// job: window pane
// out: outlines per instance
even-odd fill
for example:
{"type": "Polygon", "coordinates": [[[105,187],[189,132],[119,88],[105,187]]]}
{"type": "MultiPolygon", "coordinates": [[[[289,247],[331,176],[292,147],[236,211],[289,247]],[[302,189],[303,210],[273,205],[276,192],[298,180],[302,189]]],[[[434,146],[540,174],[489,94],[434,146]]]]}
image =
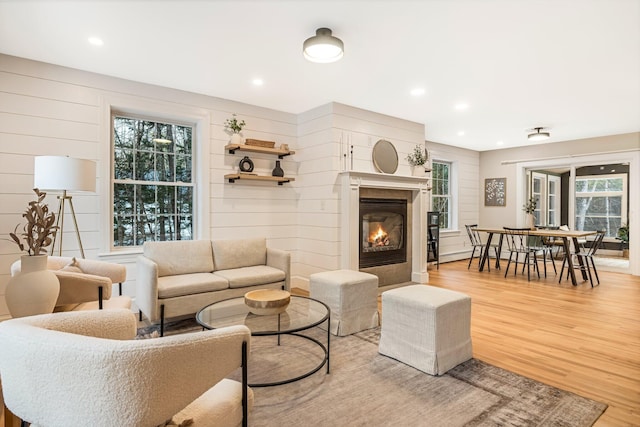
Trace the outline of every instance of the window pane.
{"type": "Polygon", "coordinates": [[[147,240],[158,240],[191,239],[193,218],[193,170],[192,143],[193,127],[126,117],[113,117],[113,177],[114,181],[113,190],[114,211],[113,246],[127,246],[140,245],[147,240]],[[143,185],[136,181],[147,181],[148,185],[143,185]],[[161,185],[161,183],[171,183],[171,185],[161,185]]]}
{"type": "Polygon", "coordinates": [[[614,196],[612,197],[576,197],[576,212],[579,214],[585,213],[590,214],[597,214],[619,216],[621,215],[622,203],[622,196],[614,196]]]}

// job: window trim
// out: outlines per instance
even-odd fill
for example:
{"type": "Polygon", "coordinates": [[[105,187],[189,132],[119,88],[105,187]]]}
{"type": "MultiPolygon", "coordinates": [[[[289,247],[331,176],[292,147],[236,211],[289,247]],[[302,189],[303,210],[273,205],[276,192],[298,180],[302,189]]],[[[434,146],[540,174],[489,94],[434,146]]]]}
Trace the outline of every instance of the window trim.
{"type": "Polygon", "coordinates": [[[102,114],[103,129],[101,141],[102,145],[102,164],[99,169],[100,173],[100,183],[99,187],[101,208],[100,222],[101,226],[101,257],[108,256],[112,254],[137,254],[141,252],[141,247],[114,247],[112,241],[113,201],[111,172],[113,167],[112,127],[112,115],[116,114],[129,115],[152,120],[164,120],[176,123],[184,123],[193,126],[193,159],[194,210],[193,235],[195,239],[209,239],[210,233],[210,203],[209,199],[210,163],[210,112],[205,109],[157,101],[144,100],[123,96],[113,95],[103,97],[102,114]]]}
{"type": "MultiPolygon", "coordinates": [[[[457,187],[458,189],[457,180],[457,162],[435,158],[431,162],[431,167],[432,171],[431,176],[431,187],[434,188],[433,167],[433,163],[447,164],[449,167],[449,194],[447,195],[449,202],[449,221],[448,228],[441,229],[441,233],[444,233],[458,231],[457,222],[457,187]]],[[[433,209],[433,201],[434,195],[432,189],[430,199],[430,209],[433,209]]]]}

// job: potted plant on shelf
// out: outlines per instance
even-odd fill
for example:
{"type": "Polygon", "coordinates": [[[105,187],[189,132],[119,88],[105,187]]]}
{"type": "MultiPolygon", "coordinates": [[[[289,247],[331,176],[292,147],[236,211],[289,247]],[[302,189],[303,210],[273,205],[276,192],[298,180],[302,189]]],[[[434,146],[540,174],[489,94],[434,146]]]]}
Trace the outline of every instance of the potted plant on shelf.
{"type": "Polygon", "coordinates": [[[628,223],[623,225],[618,229],[616,239],[621,240],[622,253],[623,258],[629,258],[629,228],[628,223]]]}
{"type": "Polygon", "coordinates": [[[407,155],[406,159],[412,168],[412,176],[426,176],[426,164],[428,160],[428,155],[427,151],[425,147],[421,145],[416,145],[411,153],[407,155]]]}
{"type": "Polygon", "coordinates": [[[238,120],[234,112],[231,119],[226,119],[224,125],[227,132],[231,134],[231,138],[230,143],[233,144],[243,144],[243,139],[240,133],[246,124],[244,120],[238,120]]]}
{"type": "Polygon", "coordinates": [[[21,263],[20,272],[8,281],[5,296],[6,302],[12,317],[19,317],[52,312],[59,294],[59,281],[52,271],[47,270],[47,261],[48,257],[46,248],[51,245],[58,229],[55,223],[55,214],[49,211],[48,206],[42,202],[47,194],[36,189],[32,190],[37,194],[36,200],[30,201],[27,209],[22,216],[28,222],[23,226],[22,233],[18,233],[19,223],[9,236],[19,249],[28,253],[21,256],[21,263]]]}
{"type": "Polygon", "coordinates": [[[531,229],[535,229],[535,221],[534,214],[537,204],[537,199],[534,197],[530,197],[527,202],[523,206],[523,210],[526,214],[526,226],[531,229]]]}

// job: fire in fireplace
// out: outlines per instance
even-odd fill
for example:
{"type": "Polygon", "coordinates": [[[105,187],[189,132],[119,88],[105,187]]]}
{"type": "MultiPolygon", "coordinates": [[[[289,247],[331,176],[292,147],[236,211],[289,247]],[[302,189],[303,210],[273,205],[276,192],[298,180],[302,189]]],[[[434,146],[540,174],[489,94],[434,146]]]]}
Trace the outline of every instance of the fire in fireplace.
{"type": "Polygon", "coordinates": [[[384,199],[360,198],[360,250],[359,267],[362,268],[406,262],[406,231],[407,201],[400,199],[384,199]]]}

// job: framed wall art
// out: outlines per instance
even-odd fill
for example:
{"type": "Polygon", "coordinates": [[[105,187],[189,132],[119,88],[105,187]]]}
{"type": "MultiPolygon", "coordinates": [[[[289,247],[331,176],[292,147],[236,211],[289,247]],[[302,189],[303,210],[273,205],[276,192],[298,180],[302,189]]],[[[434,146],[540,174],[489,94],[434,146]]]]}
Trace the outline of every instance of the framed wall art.
{"type": "Polygon", "coordinates": [[[506,206],[506,178],[486,178],[484,188],[484,206],[506,206]]]}

